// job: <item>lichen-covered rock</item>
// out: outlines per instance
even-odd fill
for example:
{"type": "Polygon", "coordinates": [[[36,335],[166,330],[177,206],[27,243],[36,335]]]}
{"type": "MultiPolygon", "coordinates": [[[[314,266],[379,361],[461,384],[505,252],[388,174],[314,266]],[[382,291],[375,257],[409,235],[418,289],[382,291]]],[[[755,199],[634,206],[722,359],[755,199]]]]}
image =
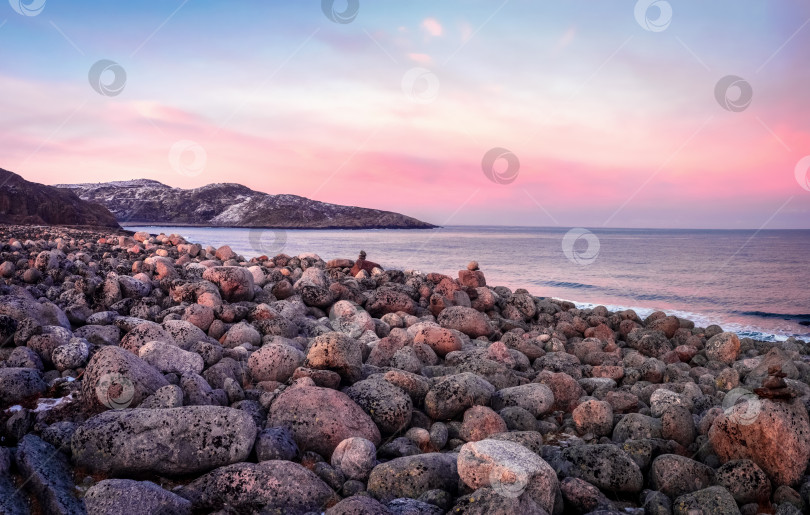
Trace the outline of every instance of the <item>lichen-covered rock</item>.
{"type": "Polygon", "coordinates": [[[523,446],[514,442],[485,439],[477,442],[467,443],[462,447],[458,456],[458,472],[462,481],[471,488],[491,487],[496,492],[508,498],[517,498],[524,495],[535,501],[538,505],[549,513],[553,512],[559,488],[557,476],[553,468],[540,457],[523,446]]]}
{"type": "Polygon", "coordinates": [[[551,410],[555,401],[553,393],[549,387],[543,384],[535,383],[522,385],[508,388],[504,388],[494,393],[491,400],[493,409],[497,411],[508,406],[518,406],[527,410],[536,417],[541,417],[551,410]]]}
{"type": "Polygon", "coordinates": [[[605,491],[620,493],[639,493],[643,486],[643,477],[638,465],[628,455],[615,445],[609,444],[597,444],[595,445],[581,445],[567,448],[562,451],[563,457],[573,465],[570,470],[571,476],[585,480],[605,491]]]}
{"type": "Polygon", "coordinates": [[[345,390],[346,395],[365,411],[377,425],[383,434],[391,434],[406,428],[410,422],[413,409],[413,404],[411,398],[406,392],[379,376],[377,376],[355,383],[345,390]]]}
{"type": "Polygon", "coordinates": [[[712,486],[714,482],[714,471],[706,465],[686,457],[672,454],[662,454],[653,460],[650,470],[650,481],[653,488],[673,498],[712,486]]]}
{"type": "Polygon", "coordinates": [[[39,370],[30,368],[0,368],[0,405],[9,404],[15,404],[25,399],[37,396],[43,393],[47,387],[39,370]]]}
{"type": "Polygon", "coordinates": [[[146,344],[138,350],[138,354],[141,359],[164,374],[171,373],[175,373],[179,375],[194,374],[200,374],[204,367],[203,358],[196,353],[185,351],[178,347],[164,342],[153,341],[146,344]]]}
{"type": "Polygon", "coordinates": [[[435,420],[449,420],[460,414],[473,405],[488,405],[496,388],[478,375],[468,372],[447,376],[437,382],[428,392],[425,398],[425,408],[428,415],[435,420]]]}
{"type": "Polygon", "coordinates": [[[726,488],[732,495],[737,503],[741,505],[752,503],[764,503],[771,497],[771,485],[765,472],[751,460],[745,459],[741,460],[730,460],[717,469],[715,475],[715,480],[718,485],[726,488]]]}
{"type": "Polygon", "coordinates": [[[430,490],[439,489],[446,490],[452,493],[456,492],[459,478],[455,454],[428,453],[412,456],[408,456],[394,459],[376,466],[371,472],[368,483],[368,492],[377,499],[385,503],[401,497],[417,498],[424,493],[430,490]]]}
{"type": "Polygon", "coordinates": [[[226,507],[241,513],[251,513],[260,512],[300,514],[322,511],[327,505],[337,500],[334,491],[316,475],[299,464],[287,461],[272,460],[259,463],[238,463],[218,468],[193,481],[178,491],[181,496],[191,501],[194,510],[209,513],[226,507]]]}
{"type": "Polygon", "coordinates": [[[724,332],[710,338],[706,343],[706,357],[711,360],[715,360],[727,364],[733,363],[738,357],[740,350],[740,342],[739,338],[735,333],[729,332],[724,332]]]}
{"type": "Polygon", "coordinates": [[[219,406],[188,406],[170,409],[136,409],[107,411],[91,418],[76,430],[71,441],[72,456],[77,465],[86,467],[92,471],[110,474],[115,476],[148,473],[179,475],[204,472],[219,466],[246,460],[253,448],[257,430],[252,417],[244,411],[219,406]]]}
{"type": "Polygon", "coordinates": [[[169,384],[159,371],[132,353],[117,347],[110,346],[102,349],[95,354],[87,365],[82,383],[82,397],[86,407],[91,410],[133,408],[138,406],[141,402],[160,388],[169,384]]]}
{"type": "Polygon", "coordinates": [[[362,376],[362,355],[363,343],[345,334],[338,332],[331,332],[316,337],[312,342],[307,352],[306,365],[311,368],[332,370],[340,374],[343,379],[349,382],[354,382],[362,376]]]}
{"type": "Polygon", "coordinates": [[[709,440],[715,452],[723,462],[738,459],[750,459],[766,472],[775,485],[792,485],[798,482],[806,468],[810,455],[810,422],[806,408],[800,401],[786,402],[763,399],[752,399],[730,407],[715,419],[709,432],[709,440]]]}
{"type": "Polygon", "coordinates": [[[217,266],[206,269],[202,278],[213,283],[219,288],[222,299],[230,302],[247,301],[252,300],[254,295],[254,284],[253,275],[245,268],[234,266],[217,266]]]}
{"type": "Polygon", "coordinates": [[[740,512],[734,499],[726,489],[720,486],[713,486],[701,490],[680,496],[674,502],[672,506],[674,515],[691,515],[695,512],[712,515],[739,515],[740,512]]]}
{"type": "Polygon", "coordinates": [[[444,328],[457,330],[472,338],[476,338],[482,336],[488,336],[494,332],[494,328],[485,314],[469,307],[459,306],[453,306],[443,310],[438,317],[439,324],[444,328]]]}
{"type": "Polygon", "coordinates": [[[305,359],[305,355],[298,349],[282,343],[269,343],[251,354],[248,363],[248,368],[252,377],[256,382],[265,381],[271,381],[286,382],[293,374],[298,367],[302,365],[305,359]]]}

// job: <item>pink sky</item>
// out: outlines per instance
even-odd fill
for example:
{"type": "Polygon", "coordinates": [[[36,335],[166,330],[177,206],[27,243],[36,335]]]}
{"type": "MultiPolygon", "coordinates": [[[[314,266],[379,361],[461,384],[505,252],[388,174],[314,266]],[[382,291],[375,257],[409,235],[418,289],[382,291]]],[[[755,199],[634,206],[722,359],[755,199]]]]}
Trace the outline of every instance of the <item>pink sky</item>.
{"type": "MultiPolygon", "coordinates": [[[[14,16],[0,31],[0,40],[40,36],[36,44],[0,61],[0,120],[4,126],[1,166],[44,184],[150,178],[173,186],[196,187],[215,182],[237,182],[268,193],[292,193],[323,201],[398,211],[439,225],[480,224],[641,227],[810,227],[810,193],[797,182],[796,163],[810,152],[807,54],[810,50],[810,8],[797,1],[766,12],[728,16],[722,41],[698,14],[674,7],[673,23],[661,33],[643,30],[631,11],[577,16],[582,1],[550,13],[536,13],[538,26],[531,25],[532,3],[515,1],[494,14],[496,3],[480,3],[466,12],[419,2],[403,17],[367,6],[352,24],[333,24],[317,10],[286,9],[275,17],[277,27],[262,42],[262,33],[233,11],[220,24],[233,38],[244,38],[243,53],[216,45],[199,35],[199,48],[181,39],[195,27],[205,34],[211,6],[185,6],[134,56],[141,33],[115,39],[115,28],[84,36],[76,20],[54,8],[32,19],[14,16]],[[118,61],[126,68],[128,83],[120,97],[102,97],[88,86],[86,69],[101,57],[118,61]],[[717,80],[731,74],[745,77],[754,91],[753,103],[741,113],[723,110],[713,96],[717,80]],[[519,176],[510,184],[493,184],[481,170],[481,158],[492,147],[509,148],[520,160],[519,176]],[[207,159],[200,174],[179,174],[168,155],[177,141],[195,141],[204,151],[207,159]],[[402,80],[410,75],[420,77],[411,91],[402,80]],[[439,85],[436,92],[419,89],[439,85]]],[[[148,34],[168,13],[159,8],[132,21],[148,34]]]]}

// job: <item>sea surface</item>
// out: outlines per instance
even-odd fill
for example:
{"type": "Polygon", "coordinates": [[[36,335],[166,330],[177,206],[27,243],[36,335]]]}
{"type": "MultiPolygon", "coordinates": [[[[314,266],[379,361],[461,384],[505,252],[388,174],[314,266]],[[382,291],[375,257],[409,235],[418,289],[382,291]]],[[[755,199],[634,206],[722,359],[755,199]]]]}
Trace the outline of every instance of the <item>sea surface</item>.
{"type": "Polygon", "coordinates": [[[430,230],[296,230],[240,229],[138,226],[127,229],[180,234],[190,241],[213,246],[228,244],[236,252],[248,258],[260,255],[315,253],[327,260],[334,258],[356,258],[361,249],[367,251],[368,259],[388,268],[444,273],[453,277],[473,259],[478,262],[489,284],[525,289],[534,295],[569,300],[580,306],[606,305],[609,309],[634,308],[642,318],[656,309],[692,320],[700,326],[715,324],[752,338],[777,341],[796,336],[810,341],[810,230],[695,230],[605,229],[577,230],[546,228],[478,226],[453,226],[430,230]]]}

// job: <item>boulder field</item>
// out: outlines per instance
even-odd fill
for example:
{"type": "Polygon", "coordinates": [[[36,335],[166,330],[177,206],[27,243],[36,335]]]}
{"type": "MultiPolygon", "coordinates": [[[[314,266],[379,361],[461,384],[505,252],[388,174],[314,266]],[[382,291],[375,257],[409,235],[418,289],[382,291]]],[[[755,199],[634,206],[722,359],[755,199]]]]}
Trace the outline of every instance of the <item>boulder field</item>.
{"type": "Polygon", "coordinates": [[[801,513],[810,510],[810,344],[793,338],[778,343],[756,341],[657,311],[643,319],[633,310],[581,309],[571,303],[489,284],[476,262],[451,275],[360,266],[342,256],[327,262],[314,254],[242,257],[228,247],[205,247],[176,235],[118,232],[109,229],[0,226],[0,513],[135,514],[155,513],[498,514],[628,513],[675,514],[801,513]]]}

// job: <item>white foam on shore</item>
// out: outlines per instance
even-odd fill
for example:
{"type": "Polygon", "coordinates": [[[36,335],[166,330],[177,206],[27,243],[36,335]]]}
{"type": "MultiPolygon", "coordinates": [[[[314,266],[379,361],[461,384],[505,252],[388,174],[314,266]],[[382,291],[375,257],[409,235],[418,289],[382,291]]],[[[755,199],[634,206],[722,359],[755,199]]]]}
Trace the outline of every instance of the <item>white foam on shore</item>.
{"type": "MultiPolygon", "coordinates": [[[[756,327],[734,323],[729,323],[716,316],[711,316],[690,312],[678,310],[663,310],[669,315],[671,315],[694,322],[697,327],[707,327],[710,325],[718,325],[722,327],[724,331],[734,332],[743,337],[747,337],[756,340],[771,342],[778,342],[785,341],[792,336],[802,339],[800,335],[789,335],[770,332],[756,327]]],[[[645,318],[659,309],[590,303],[585,303],[567,299],[557,299],[573,303],[579,309],[592,309],[597,306],[602,305],[612,312],[615,312],[630,309],[636,312],[640,318],[645,318]]]]}

